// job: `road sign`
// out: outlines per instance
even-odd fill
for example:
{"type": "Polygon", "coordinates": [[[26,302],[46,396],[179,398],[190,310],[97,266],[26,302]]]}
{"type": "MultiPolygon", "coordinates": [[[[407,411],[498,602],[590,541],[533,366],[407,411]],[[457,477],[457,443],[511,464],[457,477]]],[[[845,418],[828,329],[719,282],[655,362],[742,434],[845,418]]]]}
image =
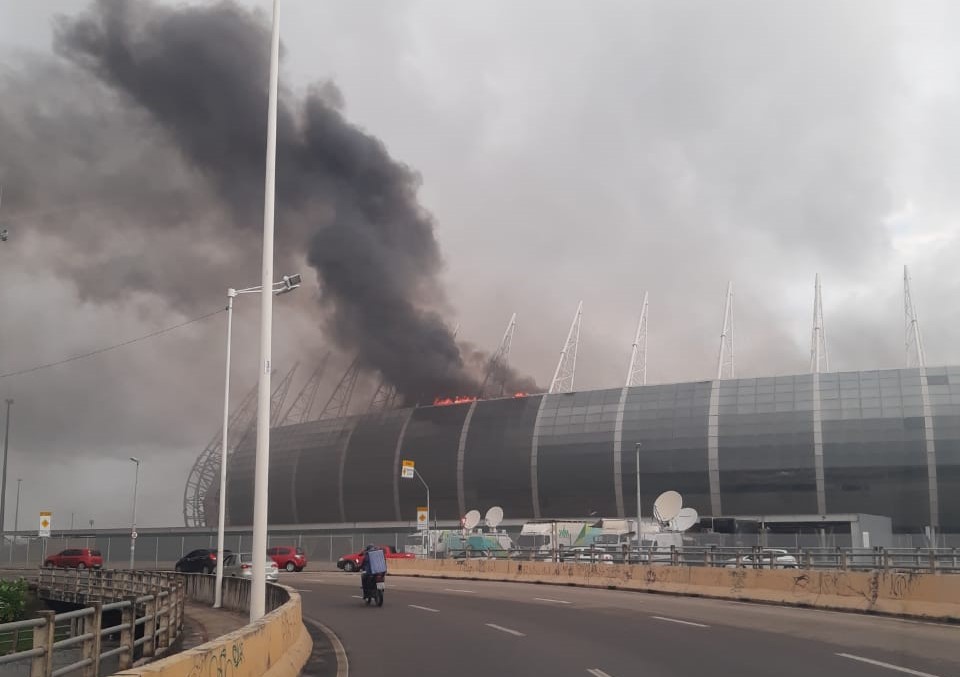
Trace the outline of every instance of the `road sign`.
{"type": "Polygon", "coordinates": [[[428,511],[427,507],[417,507],[417,526],[418,530],[425,530],[429,528],[428,519],[428,511]]]}
{"type": "Polygon", "coordinates": [[[408,479],[414,478],[415,474],[415,465],[414,461],[410,460],[402,460],[401,478],[408,479]]]}
{"type": "Polygon", "coordinates": [[[39,529],[38,532],[39,537],[43,537],[47,538],[51,536],[52,518],[52,512],[46,511],[40,511],[39,529]]]}

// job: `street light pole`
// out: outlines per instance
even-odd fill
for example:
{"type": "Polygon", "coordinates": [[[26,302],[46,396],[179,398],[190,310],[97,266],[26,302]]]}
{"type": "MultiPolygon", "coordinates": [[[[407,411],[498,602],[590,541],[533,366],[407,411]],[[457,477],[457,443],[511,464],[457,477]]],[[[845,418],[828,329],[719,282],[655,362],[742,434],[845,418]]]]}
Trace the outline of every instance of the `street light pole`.
{"type": "MultiPolygon", "coordinates": [[[[252,553],[252,577],[249,616],[252,623],[265,615],[266,597],[266,560],[268,517],[268,491],[271,387],[272,321],[272,294],[266,293],[261,295],[261,317],[256,452],[255,460],[252,553]]],[[[261,286],[269,290],[273,279],[274,235],[274,212],[276,157],[278,68],[279,54],[279,0],[274,0],[271,40],[268,110],[261,286]]]]}
{"type": "Polygon", "coordinates": [[[235,289],[229,288],[227,292],[227,328],[223,420],[221,460],[221,469],[219,497],[216,582],[214,608],[220,608],[222,603],[222,589],[225,529],[226,489],[228,441],[229,396],[230,382],[232,327],[233,298],[238,294],[235,289]]]}
{"type": "Polygon", "coordinates": [[[6,404],[6,415],[4,445],[2,467],[2,478],[0,478],[0,537],[5,533],[5,516],[8,452],[11,406],[15,400],[9,398],[5,400],[6,404]]]}
{"type": "Polygon", "coordinates": [[[130,570],[135,569],[135,557],[136,525],[138,480],[140,463],[140,459],[135,457],[131,457],[128,459],[136,464],[135,471],[135,478],[133,498],[130,543],[130,570]]]}
{"type": "Polygon", "coordinates": [[[17,478],[17,492],[15,512],[14,538],[12,547],[11,548],[9,560],[12,564],[14,555],[14,550],[17,543],[18,522],[19,516],[19,508],[21,488],[22,478],[17,478]]]}
{"type": "MultiPolygon", "coordinates": [[[[426,529],[422,540],[427,538],[427,532],[429,532],[430,526],[430,492],[429,487],[418,470],[414,469],[414,472],[416,476],[421,482],[425,488],[426,492],[427,524],[427,529],[426,529]]],[[[426,545],[424,540],[423,546],[423,552],[426,553],[426,545]]]]}
{"type": "MultiPolygon", "coordinates": [[[[222,586],[225,539],[226,488],[227,474],[230,376],[231,370],[232,325],[233,299],[241,294],[254,293],[261,293],[264,289],[260,286],[238,290],[228,287],[227,294],[227,330],[225,360],[225,375],[221,458],[217,545],[216,585],[214,608],[220,608],[222,604],[222,586]]],[[[271,284],[270,294],[280,295],[294,290],[301,285],[301,274],[284,275],[282,280],[271,284]]]]}

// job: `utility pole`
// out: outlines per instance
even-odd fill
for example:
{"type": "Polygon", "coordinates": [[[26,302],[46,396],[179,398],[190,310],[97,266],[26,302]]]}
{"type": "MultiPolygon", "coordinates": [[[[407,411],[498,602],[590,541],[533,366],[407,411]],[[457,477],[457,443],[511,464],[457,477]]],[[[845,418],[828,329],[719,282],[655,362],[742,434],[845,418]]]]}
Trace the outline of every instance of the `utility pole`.
{"type": "Polygon", "coordinates": [[[5,533],[5,514],[8,454],[11,407],[15,400],[9,398],[5,400],[6,404],[6,415],[4,445],[2,468],[2,478],[0,478],[0,537],[5,533]]]}
{"type": "Polygon", "coordinates": [[[9,562],[12,563],[13,561],[15,547],[17,543],[18,522],[19,516],[19,509],[21,488],[22,478],[17,478],[17,492],[15,512],[14,539],[11,548],[9,562]]]}

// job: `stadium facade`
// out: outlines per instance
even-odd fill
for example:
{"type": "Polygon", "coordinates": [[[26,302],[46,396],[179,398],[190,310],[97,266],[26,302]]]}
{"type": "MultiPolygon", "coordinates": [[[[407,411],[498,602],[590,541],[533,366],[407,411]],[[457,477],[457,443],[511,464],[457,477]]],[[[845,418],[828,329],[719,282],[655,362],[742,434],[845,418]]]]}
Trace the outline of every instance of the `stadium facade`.
{"type": "MultiPolygon", "coordinates": [[[[642,512],[649,516],[655,495],[670,488],[682,493],[685,504],[708,516],[864,513],[891,516],[896,533],[921,533],[929,525],[943,533],[960,533],[960,366],[811,374],[656,385],[495,399],[443,406],[429,406],[282,426],[272,431],[269,494],[269,520],[274,525],[367,522],[412,522],[425,496],[420,482],[400,480],[400,459],[412,459],[430,487],[433,518],[455,521],[468,510],[500,505],[512,519],[636,515],[635,450],[639,442],[642,512]]],[[[251,438],[231,455],[228,474],[229,523],[240,526],[252,523],[254,449],[251,438]]]]}

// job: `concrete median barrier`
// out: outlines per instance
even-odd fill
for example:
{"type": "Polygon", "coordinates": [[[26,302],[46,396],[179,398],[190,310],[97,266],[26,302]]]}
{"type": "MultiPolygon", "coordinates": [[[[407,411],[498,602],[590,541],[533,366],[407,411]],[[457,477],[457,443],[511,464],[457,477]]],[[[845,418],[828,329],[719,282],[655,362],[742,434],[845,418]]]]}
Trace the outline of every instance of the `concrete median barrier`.
{"type": "Polygon", "coordinates": [[[301,599],[298,593],[289,588],[284,588],[289,596],[286,602],[256,622],[199,646],[161,660],[117,673],[124,676],[161,677],[193,677],[199,675],[229,675],[233,677],[293,677],[299,674],[311,654],[312,640],[302,621],[301,599]]]}
{"type": "Polygon", "coordinates": [[[540,583],[643,591],[791,605],[838,610],[885,614],[955,622],[960,621],[960,575],[869,571],[727,568],[536,562],[497,560],[397,560],[390,563],[390,574],[401,575],[540,583]]]}

